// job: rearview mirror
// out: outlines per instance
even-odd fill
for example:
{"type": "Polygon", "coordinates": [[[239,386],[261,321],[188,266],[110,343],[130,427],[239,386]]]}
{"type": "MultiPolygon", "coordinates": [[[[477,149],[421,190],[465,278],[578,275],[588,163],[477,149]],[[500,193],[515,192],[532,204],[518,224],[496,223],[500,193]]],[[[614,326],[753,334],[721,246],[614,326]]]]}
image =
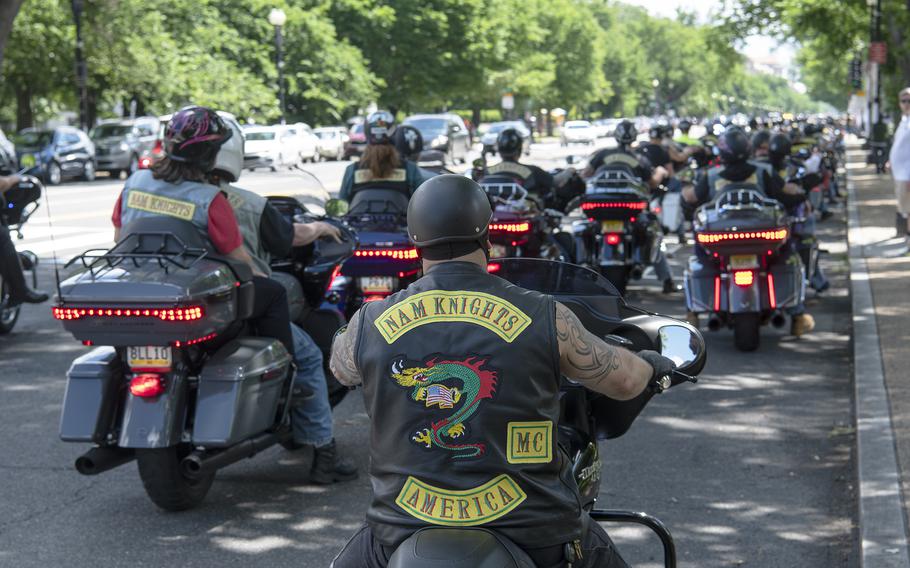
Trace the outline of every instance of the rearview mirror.
{"type": "Polygon", "coordinates": [[[348,202],[337,198],[333,198],[326,201],[325,206],[325,211],[328,216],[337,217],[344,216],[349,210],[349,206],[348,202]]]}
{"type": "Polygon", "coordinates": [[[703,366],[706,350],[704,339],[698,331],[684,325],[669,325],[661,327],[658,332],[659,353],[673,361],[681,372],[689,374],[697,374],[703,366]]]}

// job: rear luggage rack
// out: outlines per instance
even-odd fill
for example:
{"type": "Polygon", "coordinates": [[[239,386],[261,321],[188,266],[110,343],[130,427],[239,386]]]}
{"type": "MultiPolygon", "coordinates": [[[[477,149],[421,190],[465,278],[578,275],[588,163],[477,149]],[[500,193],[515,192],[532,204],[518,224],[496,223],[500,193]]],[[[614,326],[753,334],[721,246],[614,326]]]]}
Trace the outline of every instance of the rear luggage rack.
{"type": "Polygon", "coordinates": [[[208,251],[202,248],[189,247],[179,236],[164,232],[144,232],[130,234],[110,249],[91,249],[73,258],[65,264],[64,268],[68,268],[78,261],[91,273],[92,277],[96,277],[95,270],[112,269],[125,262],[131,262],[136,268],[149,261],[155,261],[167,273],[171,266],[184,270],[191,268],[199,261],[207,256],[208,251]],[[160,243],[156,248],[150,241],[152,239],[159,239],[160,243]]]}
{"type": "Polygon", "coordinates": [[[781,202],[763,195],[758,189],[745,188],[740,189],[735,189],[723,190],[720,195],[708,206],[720,212],[727,210],[744,210],[748,209],[761,210],[767,207],[773,207],[782,208],[781,202]]]}

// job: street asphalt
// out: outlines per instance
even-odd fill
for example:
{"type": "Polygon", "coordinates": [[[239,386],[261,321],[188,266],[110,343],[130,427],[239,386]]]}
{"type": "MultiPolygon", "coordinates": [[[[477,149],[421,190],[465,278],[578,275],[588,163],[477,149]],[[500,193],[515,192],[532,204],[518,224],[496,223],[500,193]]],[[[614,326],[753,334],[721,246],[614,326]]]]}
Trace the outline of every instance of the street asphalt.
{"type": "MultiPolygon", "coordinates": [[[[604,481],[599,506],[644,511],[659,517],[674,534],[681,566],[690,568],[752,566],[765,568],[858,567],[848,274],[843,212],[821,225],[825,265],[833,288],[807,305],[819,324],[815,332],[797,341],[782,330],[762,328],[762,346],[754,353],[736,352],[731,331],[705,332],[709,361],[697,385],[685,384],[656,398],[625,437],[602,444],[604,481]]],[[[89,447],[59,441],[57,431],[68,363],[85,350],[51,318],[49,304],[25,307],[13,333],[0,340],[0,567],[163,566],[282,566],[325,567],[360,524],[371,492],[366,470],[369,423],[358,391],[352,392],[335,411],[336,437],[342,452],[357,461],[362,475],[355,481],[324,488],[302,482],[309,456],[275,448],[221,471],[205,503],[199,509],[178,514],[161,512],[146,498],[133,463],[92,478],[76,473],[72,461],[89,447]]],[[[40,288],[53,289],[52,246],[67,256],[82,248],[110,243],[109,212],[123,182],[100,181],[90,184],[67,184],[49,190],[55,241],[50,243],[45,207],[26,227],[22,248],[38,249],[43,259],[40,288]]],[[[660,543],[643,529],[629,526],[607,526],[632,567],[661,567],[660,543]]],[[[631,286],[626,301],[668,315],[684,316],[682,296],[662,296],[657,281],[647,276],[631,286]]],[[[306,185],[311,195],[320,194],[300,173],[245,173],[240,185],[264,192],[295,192],[306,185]]],[[[590,149],[537,145],[531,160],[547,167],[563,164],[566,154],[585,154],[590,149]]],[[[344,163],[307,165],[330,191],[336,191],[344,163]]],[[[672,263],[677,277],[691,249],[673,247],[672,263]]]]}

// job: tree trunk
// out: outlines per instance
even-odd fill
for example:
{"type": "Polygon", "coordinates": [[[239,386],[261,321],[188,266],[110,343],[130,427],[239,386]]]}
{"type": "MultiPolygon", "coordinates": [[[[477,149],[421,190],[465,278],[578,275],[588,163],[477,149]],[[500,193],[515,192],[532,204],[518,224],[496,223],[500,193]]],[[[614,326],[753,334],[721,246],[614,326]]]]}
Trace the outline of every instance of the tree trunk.
{"type": "Polygon", "coordinates": [[[471,108],[472,113],[471,120],[473,124],[475,130],[481,121],[481,110],[479,106],[476,105],[471,108]]]}
{"type": "Polygon", "coordinates": [[[33,126],[33,114],[31,104],[31,91],[28,85],[24,83],[16,83],[15,91],[17,107],[16,112],[16,127],[17,131],[33,126]]]}
{"type": "Polygon", "coordinates": [[[24,0],[0,0],[0,68],[2,68],[3,54],[6,43],[12,29],[13,22],[18,12],[20,7],[24,0]]]}

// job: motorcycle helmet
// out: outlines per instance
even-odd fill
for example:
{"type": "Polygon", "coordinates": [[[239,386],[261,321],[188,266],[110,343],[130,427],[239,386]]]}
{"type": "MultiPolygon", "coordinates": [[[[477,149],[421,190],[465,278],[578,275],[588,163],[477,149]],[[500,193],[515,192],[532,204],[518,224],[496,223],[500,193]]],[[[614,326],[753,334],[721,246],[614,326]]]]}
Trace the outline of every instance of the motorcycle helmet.
{"type": "Polygon", "coordinates": [[[409,237],[421,251],[422,256],[430,260],[444,260],[468,254],[479,248],[486,251],[489,222],[492,217],[492,208],[486,192],[472,179],[457,174],[444,174],[432,178],[420,185],[411,198],[408,206],[407,221],[409,237]]]}
{"type": "Polygon", "coordinates": [[[238,181],[243,168],[244,148],[245,142],[241,127],[234,117],[234,116],[226,112],[218,111],[218,114],[234,134],[220,147],[211,171],[215,172],[222,178],[229,182],[234,182],[238,181]]]}
{"type": "Polygon", "coordinates": [[[772,136],[769,142],[769,155],[775,162],[784,158],[790,155],[792,147],[791,139],[785,134],[779,133],[772,136]]]}
{"type": "Polygon", "coordinates": [[[178,162],[198,165],[201,170],[206,172],[211,170],[220,147],[235,134],[217,113],[211,109],[199,106],[190,106],[177,111],[169,121],[164,133],[164,148],[167,158],[178,162]]]}
{"type": "Polygon", "coordinates": [[[771,133],[767,130],[763,129],[757,131],[752,137],[751,143],[754,151],[758,151],[762,146],[766,146],[769,144],[771,137],[771,133]]]}
{"type": "Polygon", "coordinates": [[[638,133],[634,124],[628,120],[623,120],[615,127],[614,138],[621,145],[628,145],[633,143],[637,138],[638,133]]]}
{"type": "Polygon", "coordinates": [[[739,127],[734,126],[726,129],[718,138],[717,143],[717,147],[721,161],[726,164],[733,164],[745,162],[750,157],[752,148],[749,138],[745,132],[739,127]]]}
{"type": "Polygon", "coordinates": [[[804,126],[803,130],[803,134],[808,137],[812,136],[819,132],[819,128],[815,124],[809,123],[804,126]]]}
{"type": "Polygon", "coordinates": [[[412,126],[406,125],[401,125],[396,127],[392,136],[393,144],[401,156],[406,159],[417,160],[423,150],[423,139],[419,130],[412,126]]]}
{"type": "Polygon", "coordinates": [[[682,134],[687,135],[690,130],[692,125],[690,121],[686,119],[681,119],[678,124],[678,127],[682,134]]]}
{"type": "Polygon", "coordinates": [[[365,122],[364,131],[368,145],[379,144],[392,144],[392,136],[395,120],[393,115],[387,111],[380,110],[370,114],[365,122]]]}
{"type": "Polygon", "coordinates": [[[516,157],[521,154],[523,147],[523,140],[519,132],[514,128],[506,128],[499,133],[496,144],[497,150],[502,157],[516,157]]]}

